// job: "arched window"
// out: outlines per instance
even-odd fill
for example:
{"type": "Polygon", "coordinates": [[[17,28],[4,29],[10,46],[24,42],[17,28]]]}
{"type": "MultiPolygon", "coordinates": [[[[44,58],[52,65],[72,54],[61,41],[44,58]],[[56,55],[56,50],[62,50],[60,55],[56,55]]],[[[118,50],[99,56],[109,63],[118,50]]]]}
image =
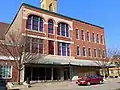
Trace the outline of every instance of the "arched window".
{"type": "Polygon", "coordinates": [[[28,29],[32,29],[32,16],[28,16],[26,27],[28,29]]]}
{"type": "Polygon", "coordinates": [[[53,11],[52,2],[49,6],[49,11],[53,11]]]}
{"type": "Polygon", "coordinates": [[[51,18],[48,22],[48,33],[53,34],[53,32],[54,24],[52,19],[51,18]]]}
{"type": "Polygon", "coordinates": [[[43,25],[44,27],[43,19],[41,17],[33,15],[32,15],[28,16],[28,17],[26,25],[26,28],[32,30],[43,32],[43,25]]]}
{"type": "Polygon", "coordinates": [[[40,16],[39,27],[39,31],[42,32],[43,32],[44,24],[43,20],[40,16]]]}
{"type": "Polygon", "coordinates": [[[69,37],[69,29],[68,24],[64,23],[59,23],[58,26],[58,35],[65,36],[65,37],[69,37]]]}

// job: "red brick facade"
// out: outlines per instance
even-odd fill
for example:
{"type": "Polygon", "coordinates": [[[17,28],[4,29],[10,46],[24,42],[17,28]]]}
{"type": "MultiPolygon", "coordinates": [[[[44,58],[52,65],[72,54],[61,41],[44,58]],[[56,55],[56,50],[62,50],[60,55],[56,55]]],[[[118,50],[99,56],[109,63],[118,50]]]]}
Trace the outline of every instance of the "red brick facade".
{"type": "MultiPolygon", "coordinates": [[[[104,36],[104,28],[90,24],[89,23],[77,20],[61,15],[60,15],[53,13],[37,8],[35,8],[31,6],[25,4],[25,5],[23,4],[20,9],[20,10],[24,10],[21,12],[19,11],[18,13],[22,15],[18,21],[15,21],[17,17],[16,16],[13,22],[9,28],[10,30],[9,29],[8,34],[12,29],[10,28],[14,27],[14,23],[17,22],[15,23],[19,22],[20,19],[21,23],[21,24],[18,25],[21,27],[19,27],[23,35],[27,35],[26,34],[30,36],[40,38],[44,40],[44,54],[47,55],[48,55],[48,40],[53,40],[54,42],[54,48],[55,50],[54,55],[58,56],[58,41],[69,42],[70,44],[70,56],[74,57],[75,59],[84,60],[93,60],[95,59],[93,55],[94,51],[92,50],[97,49],[105,50],[105,55],[106,53],[106,48],[104,36]],[[35,31],[26,29],[26,25],[27,19],[29,15],[36,15],[43,18],[44,22],[44,32],[35,31]],[[70,37],[65,37],[58,35],[57,36],[57,31],[58,23],[60,22],[64,22],[68,24],[70,29],[69,28],[70,37]],[[47,23],[49,19],[51,19],[52,18],[54,22],[54,34],[48,34],[48,23],[47,23]],[[100,42],[99,44],[97,43],[95,38],[95,42],[92,42],[92,33],[94,33],[96,38],[97,33],[100,37],[101,34],[103,37],[103,42],[105,43],[100,42]],[[81,40],[81,30],[85,31],[84,32],[85,40],[81,40]],[[88,43],[86,36],[87,32],[91,33],[90,34],[90,40],[88,43]],[[86,56],[84,56],[83,57],[82,52],[83,54],[82,49],[84,46],[86,49],[86,56]],[[77,46],[81,47],[80,48],[80,52],[81,52],[80,56],[77,55],[77,46]],[[91,56],[89,57],[87,53],[87,49],[90,48],[91,48],[91,56]],[[76,36],[76,29],[78,29],[79,33],[79,38],[77,41],[76,36]],[[50,17],[47,20],[45,19],[48,15],[50,17]],[[13,27],[12,25],[13,23],[13,27]]],[[[17,79],[17,72],[15,68],[13,67],[16,65],[13,65],[12,76],[12,81],[16,81],[17,79]]],[[[5,63],[5,61],[1,62],[4,63],[5,63]]],[[[17,15],[19,18],[18,14],[17,15]]]]}
{"type": "MultiPolygon", "coordinates": [[[[48,34],[48,24],[44,24],[44,31],[43,33],[39,32],[32,31],[28,31],[27,30],[28,34],[36,36],[48,38],[44,40],[45,54],[49,54],[47,53],[48,51],[48,40],[51,39],[55,42],[55,55],[58,55],[58,50],[57,41],[55,40],[60,40],[65,41],[72,42],[74,43],[70,45],[71,52],[71,56],[75,57],[77,59],[83,59],[87,60],[96,59],[93,56],[93,49],[98,49],[105,50],[106,52],[106,48],[104,36],[104,29],[102,27],[96,26],[91,24],[78,21],[79,20],[70,19],[63,16],[59,16],[55,14],[46,12],[44,11],[33,8],[26,6],[23,7],[26,9],[28,9],[34,11],[38,13],[47,14],[45,15],[49,15],[54,18],[53,19],[57,17],[58,18],[63,19],[67,21],[69,21],[73,23],[73,30],[70,30],[70,37],[65,37],[57,35],[57,24],[59,24],[55,22],[54,25],[54,34],[48,34]],[[85,49],[91,48],[91,52],[92,56],[90,57],[87,56],[89,55],[83,56],[82,55],[82,54],[79,56],[77,56],[77,49],[76,51],[77,46],[80,46],[81,50],[80,52],[82,53],[82,46],[83,47],[87,48],[85,49]],[[95,35],[95,39],[97,34],[100,36],[101,34],[103,37],[103,43],[104,41],[103,45],[102,43],[99,44],[95,42],[97,41],[93,42],[92,41],[92,33],[96,34],[95,35]],[[81,30],[85,31],[84,32],[85,38],[85,40],[81,40],[81,30]],[[86,38],[86,33],[89,32],[90,34],[90,42],[88,42],[86,38]],[[79,40],[76,39],[76,36],[75,32],[76,34],[75,30],[78,29],[79,31],[79,40]]],[[[23,25],[22,23],[22,29],[24,33],[26,30],[26,19],[23,19],[22,21],[23,25]]],[[[29,13],[26,15],[34,15],[34,13],[29,13]]],[[[44,19],[45,17],[40,15],[36,15],[42,17],[44,19]]],[[[44,21],[47,23],[47,22],[45,19],[44,21]]]]}

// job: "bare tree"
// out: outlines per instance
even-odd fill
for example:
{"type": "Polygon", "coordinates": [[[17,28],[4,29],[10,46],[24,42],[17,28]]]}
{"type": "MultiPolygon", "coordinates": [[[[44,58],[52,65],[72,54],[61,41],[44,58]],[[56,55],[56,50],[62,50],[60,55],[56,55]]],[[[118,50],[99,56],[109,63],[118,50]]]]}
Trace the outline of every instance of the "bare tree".
{"type": "Polygon", "coordinates": [[[14,62],[15,67],[14,67],[18,72],[18,77],[17,75],[18,79],[18,84],[20,84],[20,77],[21,79],[20,75],[20,72],[25,68],[24,66],[26,65],[23,65],[29,63],[33,62],[33,61],[38,59],[41,58],[41,54],[37,52],[31,53],[29,50],[28,52],[29,44],[27,43],[28,39],[27,34],[24,36],[22,36],[22,33],[13,32],[9,32],[6,36],[6,40],[2,41],[0,41],[0,54],[3,54],[1,55],[6,56],[10,61],[11,59],[14,61],[10,62],[13,64],[14,62]]]}
{"type": "Polygon", "coordinates": [[[112,63],[113,65],[114,59],[112,57],[116,52],[116,50],[112,48],[113,49],[108,48],[110,49],[107,49],[107,56],[105,52],[106,51],[101,51],[99,52],[99,56],[95,58],[95,62],[101,69],[103,73],[104,79],[107,74],[109,77],[109,67],[111,67],[112,63]]]}
{"type": "Polygon", "coordinates": [[[104,77],[104,79],[107,73],[107,71],[106,66],[109,61],[105,58],[100,58],[102,59],[98,58],[95,58],[95,63],[101,68],[102,72],[102,73],[104,77]]]}
{"type": "Polygon", "coordinates": [[[115,53],[112,55],[112,60],[113,58],[114,62],[116,65],[118,69],[118,75],[120,76],[119,68],[120,66],[120,49],[117,48],[115,53]]]}

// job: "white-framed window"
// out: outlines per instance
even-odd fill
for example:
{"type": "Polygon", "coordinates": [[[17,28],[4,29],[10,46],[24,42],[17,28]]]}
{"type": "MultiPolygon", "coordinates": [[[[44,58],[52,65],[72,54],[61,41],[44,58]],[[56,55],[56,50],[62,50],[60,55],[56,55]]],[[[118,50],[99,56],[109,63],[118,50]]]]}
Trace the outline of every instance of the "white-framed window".
{"type": "Polygon", "coordinates": [[[104,39],[102,34],[100,37],[100,43],[103,44],[104,44],[104,39]]]}
{"type": "Polygon", "coordinates": [[[35,15],[29,15],[26,23],[26,28],[32,30],[42,32],[44,32],[44,23],[43,18],[40,17],[35,15]]]}
{"type": "Polygon", "coordinates": [[[48,21],[48,33],[50,34],[54,34],[54,23],[52,19],[51,19],[49,20],[48,21]]]}
{"type": "Polygon", "coordinates": [[[95,42],[95,35],[96,34],[92,33],[92,42],[95,42]]]}
{"type": "Polygon", "coordinates": [[[74,30],[76,31],[76,39],[79,39],[79,30],[78,29],[74,30]]]}
{"type": "Polygon", "coordinates": [[[106,55],[104,48],[102,51],[102,58],[105,58],[106,57],[105,53],[106,55]]]}
{"type": "Polygon", "coordinates": [[[85,31],[81,30],[81,39],[84,40],[85,40],[85,37],[84,32],[85,31]]]}
{"type": "Polygon", "coordinates": [[[94,57],[97,57],[97,51],[98,50],[94,49],[94,57]]]}
{"type": "Polygon", "coordinates": [[[0,65],[0,78],[5,79],[11,79],[12,77],[12,66],[8,65],[0,65]]]}
{"type": "Polygon", "coordinates": [[[90,41],[90,33],[88,31],[86,37],[87,35],[87,41],[90,41]]]}
{"type": "Polygon", "coordinates": [[[68,43],[58,42],[58,55],[61,56],[70,56],[70,44],[68,43]]]}
{"type": "Polygon", "coordinates": [[[99,41],[99,37],[98,33],[96,39],[97,41],[95,42],[100,43],[99,41]]]}
{"type": "Polygon", "coordinates": [[[101,55],[101,51],[102,50],[98,49],[98,56],[100,59],[101,55]]]}
{"type": "Polygon", "coordinates": [[[44,52],[44,40],[43,39],[35,38],[27,37],[27,43],[26,41],[27,45],[27,46],[25,50],[27,52],[34,53],[38,53],[43,54],[44,52]]]}
{"type": "Polygon", "coordinates": [[[82,52],[83,52],[83,56],[86,56],[86,48],[84,46],[82,52]]]}
{"type": "Polygon", "coordinates": [[[57,35],[58,35],[66,37],[70,37],[69,25],[65,23],[60,22],[58,25],[57,31],[57,35]]]}
{"type": "Polygon", "coordinates": [[[88,48],[88,56],[91,56],[91,48],[88,48]]]}
{"type": "Polygon", "coordinates": [[[77,55],[80,56],[80,48],[81,47],[77,46],[77,55]]]}

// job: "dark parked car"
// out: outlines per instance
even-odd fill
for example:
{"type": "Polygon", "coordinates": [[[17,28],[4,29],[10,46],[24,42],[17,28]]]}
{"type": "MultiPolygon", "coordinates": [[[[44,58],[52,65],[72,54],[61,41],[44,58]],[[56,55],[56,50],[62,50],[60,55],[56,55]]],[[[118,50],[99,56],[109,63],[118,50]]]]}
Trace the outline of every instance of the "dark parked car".
{"type": "Polygon", "coordinates": [[[7,90],[6,85],[6,80],[2,79],[0,79],[0,90],[7,90]]]}
{"type": "Polygon", "coordinates": [[[81,78],[76,81],[76,84],[81,85],[85,85],[98,84],[102,84],[103,82],[103,77],[95,75],[93,76],[86,76],[81,78]]]}

